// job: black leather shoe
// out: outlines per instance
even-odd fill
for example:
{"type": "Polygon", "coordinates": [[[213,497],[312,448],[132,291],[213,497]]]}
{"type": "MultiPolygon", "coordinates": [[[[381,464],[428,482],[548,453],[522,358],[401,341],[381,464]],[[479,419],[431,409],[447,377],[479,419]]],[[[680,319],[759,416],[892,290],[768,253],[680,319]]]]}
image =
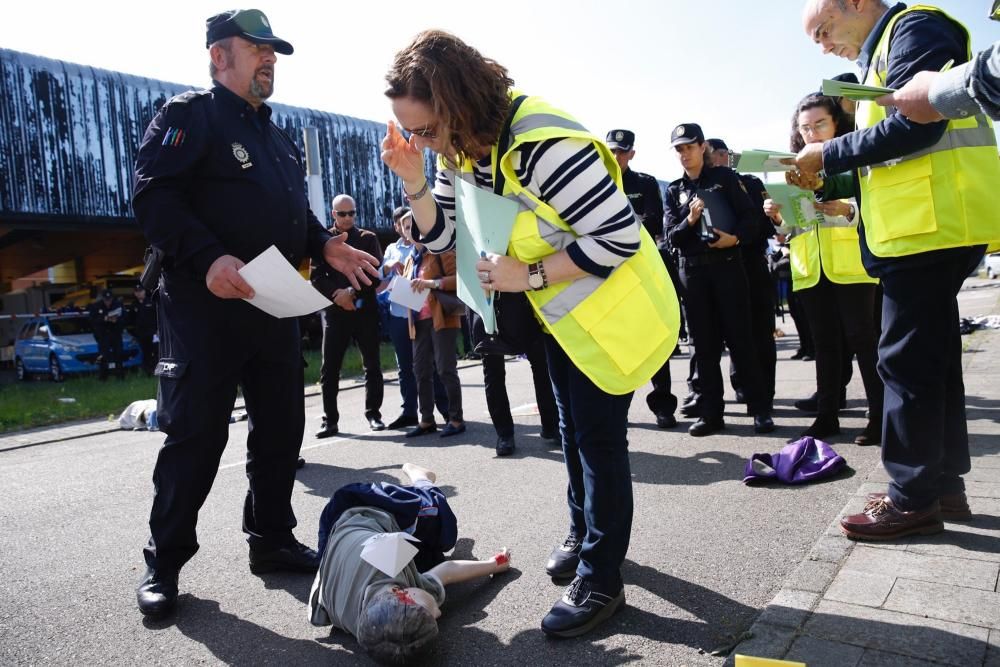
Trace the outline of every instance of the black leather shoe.
{"type": "Polygon", "coordinates": [[[143,615],[152,619],[159,619],[167,616],[175,610],[178,594],[178,570],[156,570],[148,567],[136,590],[138,608],[143,615]]]}
{"type": "Polygon", "coordinates": [[[437,427],[436,424],[432,424],[425,426],[418,423],[417,426],[406,433],[405,437],[410,438],[422,436],[437,431],[437,427]]]}
{"type": "Polygon", "coordinates": [[[673,414],[657,413],[655,416],[657,428],[669,429],[676,427],[678,423],[673,414]]]}
{"type": "Polygon", "coordinates": [[[720,419],[712,420],[706,419],[702,417],[689,427],[688,431],[691,436],[696,437],[702,437],[713,434],[725,428],[724,420],[720,419]]]}
{"type": "Polygon", "coordinates": [[[556,579],[565,579],[574,576],[579,562],[579,555],[582,545],[582,540],[570,532],[561,546],[552,551],[546,565],[546,571],[548,575],[556,579]]]}
{"type": "Polygon", "coordinates": [[[442,429],[439,437],[443,438],[452,436],[466,432],[466,426],[463,421],[458,427],[449,422],[448,421],[442,429]]]}
{"type": "Polygon", "coordinates": [[[841,432],[838,417],[817,417],[809,427],[799,435],[799,438],[808,436],[821,440],[825,440],[833,436],[839,435],[841,432]]]}
{"type": "Polygon", "coordinates": [[[566,638],[579,636],[588,632],[612,616],[625,605],[624,587],[620,585],[616,590],[603,590],[587,580],[577,577],[568,587],[562,597],[552,608],[542,621],[541,628],[547,635],[566,638]]]}
{"type": "Polygon", "coordinates": [[[298,542],[293,543],[287,546],[267,551],[262,551],[251,548],[249,554],[249,566],[252,573],[257,574],[278,571],[304,572],[309,573],[314,572],[318,569],[320,558],[316,551],[298,542]]]}
{"type": "Polygon", "coordinates": [[[766,413],[762,413],[754,416],[754,429],[755,433],[762,434],[773,432],[776,428],[776,425],[770,415],[766,413]]]}
{"type": "Polygon", "coordinates": [[[552,431],[548,431],[543,429],[540,434],[540,438],[547,444],[551,446],[557,446],[561,445],[560,438],[558,430],[552,431]]]}
{"type": "Polygon", "coordinates": [[[372,431],[381,431],[386,429],[386,425],[384,423],[379,417],[373,417],[368,419],[369,424],[372,431]]]}
{"type": "MultiPolygon", "coordinates": [[[[805,399],[801,399],[794,402],[794,406],[795,408],[808,414],[818,414],[818,395],[814,392],[811,396],[805,399]]],[[[841,393],[839,405],[839,409],[842,410],[846,408],[846,391],[841,393]]]]}
{"type": "Polygon", "coordinates": [[[418,425],[419,419],[415,416],[400,415],[400,416],[388,424],[387,429],[399,429],[418,425]]]}
{"type": "Polygon", "coordinates": [[[301,469],[305,466],[306,462],[304,458],[300,456],[297,460],[297,469],[301,469]]]}
{"type": "Polygon", "coordinates": [[[515,449],[515,443],[514,436],[504,437],[502,436],[498,438],[496,445],[496,456],[501,457],[508,456],[514,453],[515,449]]]}
{"type": "Polygon", "coordinates": [[[328,426],[330,425],[324,425],[321,429],[316,432],[315,437],[321,439],[331,437],[336,435],[340,432],[336,425],[328,426]]]}

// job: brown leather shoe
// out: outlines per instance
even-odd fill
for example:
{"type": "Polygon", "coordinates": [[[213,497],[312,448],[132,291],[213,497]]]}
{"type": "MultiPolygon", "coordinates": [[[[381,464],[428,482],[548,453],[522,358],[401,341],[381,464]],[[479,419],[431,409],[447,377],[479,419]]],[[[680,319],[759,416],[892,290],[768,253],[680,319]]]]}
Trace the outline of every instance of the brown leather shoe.
{"type": "Polygon", "coordinates": [[[850,539],[866,541],[888,541],[915,534],[928,535],[943,531],[944,526],[942,521],[940,503],[936,501],[926,508],[919,511],[904,512],[895,507],[889,497],[883,496],[867,502],[862,513],[843,517],[840,521],[842,532],[850,539]]]}
{"type": "MultiPolygon", "coordinates": [[[[942,495],[939,498],[942,519],[949,521],[968,521],[972,519],[972,513],[965,493],[961,492],[956,494],[942,495]]],[[[872,502],[887,496],[885,493],[869,493],[866,497],[866,502],[872,502]]]]}

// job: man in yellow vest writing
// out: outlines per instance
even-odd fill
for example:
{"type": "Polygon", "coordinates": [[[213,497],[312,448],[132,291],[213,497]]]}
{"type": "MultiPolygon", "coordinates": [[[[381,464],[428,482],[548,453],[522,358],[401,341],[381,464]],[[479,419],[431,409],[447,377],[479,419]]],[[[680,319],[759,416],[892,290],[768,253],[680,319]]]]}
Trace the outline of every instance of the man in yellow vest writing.
{"type": "MultiPolygon", "coordinates": [[[[943,520],[962,520],[971,517],[962,477],[970,468],[956,296],[966,276],[981,259],[987,243],[1000,237],[1000,217],[991,196],[1000,178],[996,139],[990,121],[981,115],[923,125],[912,122],[892,109],[861,101],[856,112],[856,131],[825,142],[807,145],[794,160],[797,168],[788,179],[799,184],[812,183],[826,199],[855,195],[861,207],[860,243],[864,268],[884,286],[883,323],[878,369],[885,384],[883,431],[883,464],[891,479],[887,493],[872,494],[862,513],[841,519],[842,530],[850,539],[889,540],[913,534],[929,534],[943,530],[943,520]]],[[[960,65],[971,58],[968,29],[935,6],[897,4],[891,7],[881,0],[808,0],[803,13],[803,29],[824,51],[857,62],[866,85],[900,89],[920,70],[941,70],[950,60],[960,65]]]]}

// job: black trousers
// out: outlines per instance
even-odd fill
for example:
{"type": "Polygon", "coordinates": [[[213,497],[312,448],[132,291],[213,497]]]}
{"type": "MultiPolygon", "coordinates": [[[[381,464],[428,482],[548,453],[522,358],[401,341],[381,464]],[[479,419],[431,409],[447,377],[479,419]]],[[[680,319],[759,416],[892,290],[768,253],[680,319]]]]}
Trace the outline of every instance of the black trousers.
{"type": "Polygon", "coordinates": [[[152,375],[154,369],[158,360],[158,344],[153,341],[153,333],[136,336],[143,356],[143,368],[147,375],[152,375]]]}
{"type": "MultiPolygon", "coordinates": [[[[482,362],[487,405],[497,436],[506,438],[514,435],[514,425],[505,381],[506,375],[504,355],[496,354],[484,354],[482,362]]],[[[555,436],[559,429],[558,413],[549,376],[545,348],[544,339],[540,336],[529,346],[526,356],[531,368],[537,406],[541,422],[542,432],[555,436]]]]}
{"type": "MultiPolygon", "coordinates": [[[[772,408],[775,391],[776,359],[776,346],[774,337],[775,313],[775,290],[765,258],[760,254],[744,257],[744,268],[746,272],[749,292],[751,321],[751,335],[754,351],[761,374],[767,407],[772,408]]],[[[738,365],[735,361],[731,363],[730,380],[734,390],[741,391],[743,387],[738,365]]]]}
{"type": "Polygon", "coordinates": [[[343,311],[335,306],[324,310],[323,358],[320,376],[325,419],[328,424],[337,425],[339,421],[338,400],[340,374],[345,353],[353,340],[361,353],[365,376],[365,419],[380,418],[384,394],[384,387],[380,359],[380,341],[378,312],[376,308],[365,308],[355,311],[343,311]]]}
{"type": "Polygon", "coordinates": [[[124,378],[125,373],[122,331],[118,328],[108,327],[99,337],[100,356],[99,371],[99,379],[103,380],[108,377],[109,363],[114,363],[116,375],[120,378],[124,378]]]}
{"type": "Polygon", "coordinates": [[[875,283],[840,284],[833,283],[823,274],[816,285],[796,293],[803,302],[815,345],[818,414],[822,417],[836,417],[839,409],[840,395],[845,384],[845,364],[849,372],[852,355],[856,355],[872,420],[880,424],[883,400],[883,384],[877,373],[876,326],[872,316],[875,297],[875,283]]]}
{"type": "Polygon", "coordinates": [[[720,366],[723,341],[729,349],[731,358],[740,370],[749,407],[752,414],[768,413],[769,407],[753,345],[749,290],[741,254],[732,252],[726,260],[698,266],[691,266],[686,262],[682,263],[681,276],[687,295],[687,311],[689,331],[694,340],[700,394],[699,404],[701,416],[706,419],[721,419],[723,414],[723,386],[720,366]]]}
{"type": "Polygon", "coordinates": [[[793,292],[788,296],[789,312],[795,325],[799,338],[799,347],[798,351],[809,356],[815,357],[815,348],[811,328],[802,303],[800,292],[793,292]]]}
{"type": "Polygon", "coordinates": [[[166,274],[158,306],[161,337],[157,418],[161,429],[168,436],[159,452],[153,474],[154,496],[149,521],[151,536],[143,555],[149,567],[179,569],[198,551],[196,528],[198,513],[211,489],[229,434],[229,422],[239,386],[242,390],[249,418],[246,473],[250,486],[244,503],[243,529],[252,548],[269,549],[291,543],[296,520],[290,503],[304,426],[303,370],[297,319],[275,319],[238,300],[220,300],[210,295],[202,282],[176,281],[166,274]]]}
{"type": "Polygon", "coordinates": [[[878,369],[885,386],[882,453],[884,466],[891,479],[889,495],[895,505],[906,511],[923,509],[941,495],[959,493],[965,489],[962,477],[971,467],[968,440],[957,295],[965,279],[983,257],[984,246],[942,252],[940,261],[930,265],[893,271],[881,276],[884,293],[878,369]]]}

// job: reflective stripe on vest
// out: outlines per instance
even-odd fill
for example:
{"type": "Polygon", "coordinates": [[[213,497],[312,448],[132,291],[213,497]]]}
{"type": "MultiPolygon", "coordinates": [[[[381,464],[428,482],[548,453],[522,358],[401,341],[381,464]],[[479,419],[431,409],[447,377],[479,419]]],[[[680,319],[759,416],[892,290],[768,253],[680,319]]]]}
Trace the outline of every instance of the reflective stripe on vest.
{"type": "MultiPolygon", "coordinates": [[[[948,121],[941,139],[934,145],[895,159],[858,170],[861,192],[862,216],[867,244],[872,253],[879,257],[898,257],[947,248],[981,245],[1000,239],[1000,217],[993,192],[1000,180],[1000,159],[992,124],[986,117],[981,115],[948,121]]],[[[936,7],[916,5],[899,12],[889,21],[876,46],[864,84],[884,87],[893,30],[898,20],[910,12],[925,12],[944,17],[960,28],[965,37],[967,57],[971,57],[968,32],[963,25],[936,7]]],[[[858,107],[856,118],[858,128],[871,128],[882,122],[894,110],[863,101],[858,107]]]]}
{"type": "MultiPolygon", "coordinates": [[[[586,275],[574,280],[554,284],[542,290],[527,292],[528,298],[539,318],[577,368],[606,393],[618,395],[626,394],[646,384],[668,359],[676,344],[679,321],[678,301],[664,265],[651,238],[636,218],[641,240],[638,252],[614,269],[608,278],[586,275]]],[[[593,142],[617,186],[621,188],[621,174],[609,149],[575,120],[536,97],[528,97],[523,102],[511,125],[511,146],[506,154],[498,156],[495,144],[491,155],[494,173],[501,168],[506,179],[503,197],[518,203],[518,213],[507,254],[525,263],[538,261],[577,242],[579,235],[547,204],[523,187],[514,174],[512,158],[522,144],[561,138],[576,138],[593,142]]],[[[473,162],[466,159],[452,174],[474,184],[473,162]]]]}

